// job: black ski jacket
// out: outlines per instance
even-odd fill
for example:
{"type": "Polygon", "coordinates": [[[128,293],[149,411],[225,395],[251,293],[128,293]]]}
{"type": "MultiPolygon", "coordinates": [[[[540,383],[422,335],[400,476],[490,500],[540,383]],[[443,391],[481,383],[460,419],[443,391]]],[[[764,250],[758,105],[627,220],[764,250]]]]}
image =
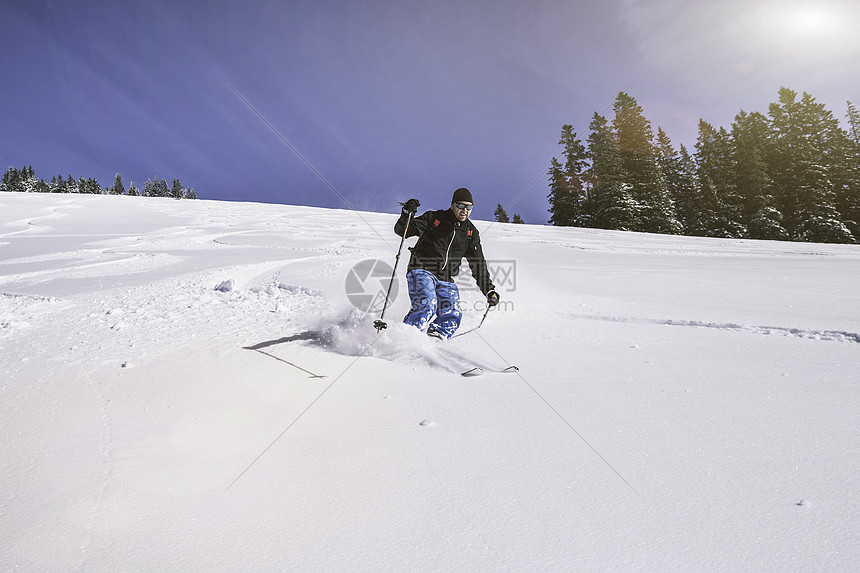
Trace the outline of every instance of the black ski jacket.
{"type": "MultiPolygon", "coordinates": [[[[429,211],[411,219],[406,237],[419,236],[416,246],[410,248],[411,254],[408,270],[424,269],[432,273],[441,281],[450,282],[459,274],[460,264],[463,258],[467,259],[475,281],[484,295],[495,289],[489,275],[485,258],[483,254],[478,231],[472,222],[468,220],[460,222],[448,208],[447,210],[429,211]]],[[[395,233],[402,237],[409,215],[404,211],[394,227],[395,233]]]]}

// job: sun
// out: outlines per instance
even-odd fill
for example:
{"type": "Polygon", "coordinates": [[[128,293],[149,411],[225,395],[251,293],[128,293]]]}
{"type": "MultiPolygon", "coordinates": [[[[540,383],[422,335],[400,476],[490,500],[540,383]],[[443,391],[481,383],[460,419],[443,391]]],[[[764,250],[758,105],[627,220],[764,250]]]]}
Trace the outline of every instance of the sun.
{"type": "Polygon", "coordinates": [[[784,25],[787,32],[805,37],[824,37],[839,29],[841,24],[836,12],[829,8],[819,4],[811,5],[798,5],[788,9],[784,15],[784,25]]]}
{"type": "Polygon", "coordinates": [[[774,52],[779,53],[782,57],[801,58],[808,62],[813,61],[821,62],[823,58],[840,56],[847,57],[849,53],[854,54],[860,45],[856,31],[858,19],[860,15],[860,3],[856,0],[820,0],[814,1],[794,0],[770,0],[763,4],[757,14],[761,34],[759,38],[774,52]]]}

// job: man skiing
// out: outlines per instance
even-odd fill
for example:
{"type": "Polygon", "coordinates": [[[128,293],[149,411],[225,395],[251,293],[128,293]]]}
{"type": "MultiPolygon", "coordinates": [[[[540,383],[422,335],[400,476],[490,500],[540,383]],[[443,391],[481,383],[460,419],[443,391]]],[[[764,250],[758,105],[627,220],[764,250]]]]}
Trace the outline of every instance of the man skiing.
{"type": "Polygon", "coordinates": [[[450,208],[436,211],[428,211],[419,216],[414,216],[420,204],[417,199],[409,199],[404,205],[401,216],[393,229],[401,237],[419,236],[415,246],[410,248],[411,254],[407,275],[409,297],[412,304],[411,309],[404,319],[405,323],[415,326],[429,335],[443,340],[451,337],[459,327],[462,316],[458,289],[452,280],[458,275],[462,258],[466,258],[478,287],[485,296],[490,307],[497,305],[500,298],[490,278],[481,245],[478,231],[469,218],[474,203],[471,192],[465,188],[459,188],[454,192],[450,208]]]}

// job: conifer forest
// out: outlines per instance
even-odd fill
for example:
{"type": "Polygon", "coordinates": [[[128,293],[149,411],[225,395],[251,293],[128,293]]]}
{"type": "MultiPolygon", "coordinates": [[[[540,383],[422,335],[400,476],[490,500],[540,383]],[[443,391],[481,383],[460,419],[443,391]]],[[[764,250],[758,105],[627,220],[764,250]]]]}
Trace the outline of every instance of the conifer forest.
{"type": "Polygon", "coordinates": [[[614,118],[594,113],[583,141],[570,124],[561,127],[561,158],[553,158],[549,170],[550,223],[554,225],[698,236],[835,243],[856,243],[860,237],[860,111],[847,101],[846,128],[841,127],[838,118],[810,95],[782,87],[767,113],[739,111],[729,129],[700,120],[695,148],[689,151],[683,144],[676,149],[660,127],[655,134],[639,103],[627,93],[619,93],[612,107],[614,118]]]}

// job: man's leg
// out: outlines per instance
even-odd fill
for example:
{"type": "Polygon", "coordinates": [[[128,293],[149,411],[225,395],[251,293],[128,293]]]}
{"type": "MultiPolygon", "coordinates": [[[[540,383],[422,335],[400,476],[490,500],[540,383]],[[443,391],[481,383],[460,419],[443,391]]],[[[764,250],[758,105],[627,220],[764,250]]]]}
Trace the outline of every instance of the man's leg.
{"type": "Polygon", "coordinates": [[[436,288],[436,296],[438,300],[438,305],[437,316],[428,329],[438,332],[444,338],[450,338],[455,332],[459,326],[461,321],[462,315],[460,304],[459,292],[456,284],[446,282],[438,281],[436,288]]]}
{"type": "Polygon", "coordinates": [[[414,326],[423,331],[437,313],[436,278],[431,273],[422,269],[415,269],[407,273],[408,291],[412,305],[410,310],[404,319],[404,323],[414,326]]]}

